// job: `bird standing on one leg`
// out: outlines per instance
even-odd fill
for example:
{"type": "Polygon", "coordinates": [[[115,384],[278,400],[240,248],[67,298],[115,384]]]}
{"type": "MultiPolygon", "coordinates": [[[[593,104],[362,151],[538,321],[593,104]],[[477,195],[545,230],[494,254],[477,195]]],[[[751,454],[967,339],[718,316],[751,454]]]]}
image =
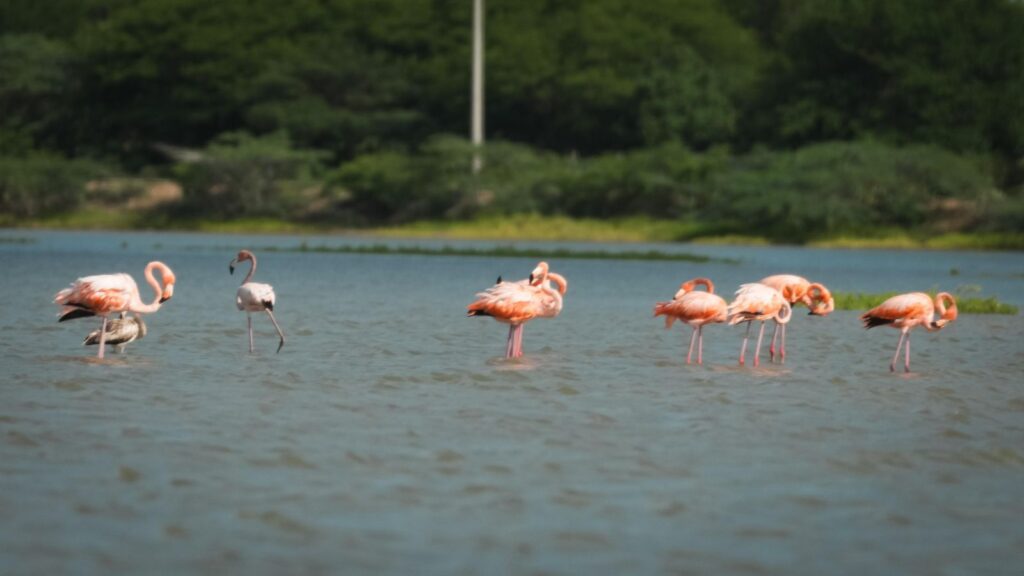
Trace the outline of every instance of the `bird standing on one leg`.
{"type": "Polygon", "coordinates": [[[563,297],[567,290],[567,280],[560,275],[549,271],[547,262],[540,262],[528,279],[514,282],[503,282],[500,276],[495,285],[476,295],[477,299],[467,307],[467,316],[491,316],[496,320],[510,325],[506,346],[506,358],[517,358],[522,356],[522,339],[524,324],[534,318],[549,318],[557,316],[562,309],[563,297]]]}
{"type": "Polygon", "coordinates": [[[229,272],[233,274],[235,265],[248,260],[251,264],[250,270],[238,289],[236,297],[236,306],[247,313],[248,321],[249,352],[254,353],[254,340],[253,333],[252,312],[266,312],[270,318],[280,338],[277,350],[278,354],[285,343],[285,336],[274,316],[273,311],[275,306],[276,298],[272,285],[262,283],[252,282],[257,264],[256,258],[250,250],[241,250],[235,258],[229,263],[229,272]]]}

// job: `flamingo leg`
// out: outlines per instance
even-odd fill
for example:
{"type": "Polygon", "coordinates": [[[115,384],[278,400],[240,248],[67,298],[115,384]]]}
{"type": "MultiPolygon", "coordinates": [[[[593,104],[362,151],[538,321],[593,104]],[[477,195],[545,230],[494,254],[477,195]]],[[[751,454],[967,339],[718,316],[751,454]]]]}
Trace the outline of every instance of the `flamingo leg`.
{"type": "Polygon", "coordinates": [[[697,330],[698,334],[698,365],[702,365],[702,330],[703,326],[699,326],[697,330]]]}
{"type": "Polygon", "coordinates": [[[760,329],[758,338],[756,348],[754,363],[754,367],[759,367],[759,360],[760,350],[765,329],[765,324],[767,324],[763,321],[760,329]]]}
{"type": "Polygon", "coordinates": [[[106,335],[107,317],[103,315],[102,320],[98,350],[98,359],[104,359],[104,354],[106,335]]]}
{"type": "Polygon", "coordinates": [[[745,365],[745,351],[747,347],[747,344],[751,327],[751,321],[747,321],[748,326],[742,343],[740,355],[739,360],[739,365],[745,365]]]}
{"type": "Polygon", "coordinates": [[[905,344],[905,372],[910,373],[910,348],[911,336],[908,331],[905,344]]]}
{"type": "Polygon", "coordinates": [[[694,326],[691,337],[686,360],[686,364],[690,364],[695,342],[697,338],[699,328],[694,326]]]}
{"type": "Polygon", "coordinates": [[[510,325],[507,339],[506,348],[506,359],[513,358],[514,350],[514,344],[516,329],[516,325],[510,325]]]}
{"type": "Polygon", "coordinates": [[[890,371],[895,373],[895,364],[899,357],[901,349],[903,345],[904,340],[907,335],[907,331],[902,331],[899,339],[897,348],[893,358],[890,364],[890,371]]]}
{"type": "Polygon", "coordinates": [[[250,354],[254,353],[254,348],[253,327],[251,313],[247,312],[248,324],[249,351],[250,354]]]}
{"type": "Polygon", "coordinates": [[[520,324],[517,328],[516,342],[515,349],[515,357],[517,358],[522,357],[523,353],[523,347],[522,349],[523,340],[523,336],[525,324],[520,324]]]}
{"type": "Polygon", "coordinates": [[[786,341],[787,325],[783,324],[781,327],[781,333],[780,337],[781,341],[780,352],[780,364],[784,364],[785,360],[786,352],[786,341]]]}
{"type": "Polygon", "coordinates": [[[280,338],[279,345],[276,352],[278,354],[285,343],[285,337],[283,332],[276,320],[271,310],[267,309],[266,311],[270,318],[280,338]]]}
{"type": "Polygon", "coordinates": [[[769,349],[770,359],[774,363],[776,348],[776,338],[779,332],[779,324],[776,322],[772,333],[772,337],[769,349]]]}

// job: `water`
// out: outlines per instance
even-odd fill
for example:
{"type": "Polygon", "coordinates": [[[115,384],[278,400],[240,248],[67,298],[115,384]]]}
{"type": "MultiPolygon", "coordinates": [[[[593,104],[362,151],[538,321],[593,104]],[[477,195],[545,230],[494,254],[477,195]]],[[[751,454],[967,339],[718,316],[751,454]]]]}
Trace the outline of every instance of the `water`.
{"type": "Polygon", "coordinates": [[[797,272],[841,291],[948,289],[974,284],[1008,302],[1024,306],[1024,260],[1019,253],[860,251],[681,246],[659,247],[741,259],[741,264],[567,260],[550,263],[571,282],[562,316],[526,326],[523,361],[503,361],[505,327],[487,319],[464,317],[464,306],[496,277],[523,278],[536,262],[520,259],[269,252],[259,247],[365,242],[348,236],[322,238],[4,231],[0,233],[0,351],[4,372],[0,410],[0,559],[4,574],[202,573],[207,574],[875,574],[1012,574],[1024,560],[1024,318],[965,315],[941,333],[914,332],[911,375],[888,373],[897,331],[860,329],[856,312],[837,312],[822,320],[798,314],[790,325],[788,363],[753,369],[734,366],[743,330],[716,326],[705,329],[705,368],[682,365],[689,330],[666,331],[650,309],[691,276],[710,275],[723,293],[774,272],[797,272]],[[99,366],[80,342],[96,323],[85,319],[57,325],[52,295],[78,276],[126,270],[138,279],[150,259],[165,260],[179,276],[174,299],[148,320],[150,335],[99,366]],[[258,250],[258,280],[274,284],[287,344],[279,356],[269,320],[257,317],[257,355],[247,355],[245,317],[232,302],[240,277],[227,275],[227,263],[242,246],[258,250]]]}

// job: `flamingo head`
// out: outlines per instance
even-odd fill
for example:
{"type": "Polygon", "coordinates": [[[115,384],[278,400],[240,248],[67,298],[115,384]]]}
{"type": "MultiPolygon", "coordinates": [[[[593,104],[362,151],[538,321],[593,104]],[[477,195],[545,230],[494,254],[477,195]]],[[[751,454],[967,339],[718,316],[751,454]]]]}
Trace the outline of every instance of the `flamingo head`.
{"type": "Polygon", "coordinates": [[[147,278],[151,280],[152,278],[151,274],[154,269],[160,272],[162,286],[159,302],[162,303],[170,299],[173,295],[176,278],[174,273],[171,268],[162,262],[154,261],[147,266],[146,271],[147,278]]]}
{"type": "Polygon", "coordinates": [[[229,264],[229,273],[233,274],[236,265],[244,261],[253,261],[253,255],[250,251],[246,250],[241,250],[233,260],[229,264]]]}
{"type": "Polygon", "coordinates": [[[834,300],[829,290],[824,286],[818,283],[814,283],[810,285],[805,298],[805,302],[808,306],[810,315],[826,316],[833,311],[835,307],[834,300]]]}
{"type": "Polygon", "coordinates": [[[935,299],[940,316],[941,317],[932,324],[935,329],[940,329],[944,327],[948,324],[956,320],[958,316],[958,311],[954,297],[950,293],[942,292],[937,295],[935,299]],[[947,309],[946,300],[949,304],[947,309]]]}
{"type": "Polygon", "coordinates": [[[548,263],[541,261],[533,270],[530,275],[528,283],[533,286],[538,286],[542,284],[547,280],[549,268],[548,263]]]}
{"type": "Polygon", "coordinates": [[[162,295],[159,301],[160,303],[164,303],[172,298],[174,290],[174,278],[173,276],[168,280],[165,276],[165,281],[164,286],[162,291],[162,295]]]}

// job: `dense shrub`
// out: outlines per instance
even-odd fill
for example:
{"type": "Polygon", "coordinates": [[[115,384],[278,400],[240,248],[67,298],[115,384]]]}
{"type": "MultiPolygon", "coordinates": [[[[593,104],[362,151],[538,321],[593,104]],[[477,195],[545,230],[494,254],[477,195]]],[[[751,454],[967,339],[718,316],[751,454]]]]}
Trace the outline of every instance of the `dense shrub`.
{"type": "Polygon", "coordinates": [[[323,155],[315,151],[292,149],[286,135],[279,133],[261,137],[254,137],[244,133],[230,133],[219,136],[195,158],[187,158],[177,164],[174,172],[182,185],[185,210],[204,216],[216,218],[261,215],[285,215],[290,207],[285,192],[292,183],[310,181],[316,173],[323,155]]]}
{"type": "Polygon", "coordinates": [[[895,147],[872,142],[818,144],[792,152],[756,152],[733,160],[729,169],[718,172],[713,181],[711,201],[705,213],[708,218],[734,222],[740,230],[754,230],[773,237],[798,241],[826,234],[863,232],[886,227],[912,229],[924,227],[944,231],[974,227],[989,203],[998,197],[988,167],[975,159],[928,146],[895,147]]]}
{"type": "Polygon", "coordinates": [[[99,164],[81,160],[71,160],[55,155],[37,153],[22,157],[0,156],[0,212],[20,217],[33,217],[73,210],[79,206],[83,198],[86,181],[105,172],[99,164]]]}

